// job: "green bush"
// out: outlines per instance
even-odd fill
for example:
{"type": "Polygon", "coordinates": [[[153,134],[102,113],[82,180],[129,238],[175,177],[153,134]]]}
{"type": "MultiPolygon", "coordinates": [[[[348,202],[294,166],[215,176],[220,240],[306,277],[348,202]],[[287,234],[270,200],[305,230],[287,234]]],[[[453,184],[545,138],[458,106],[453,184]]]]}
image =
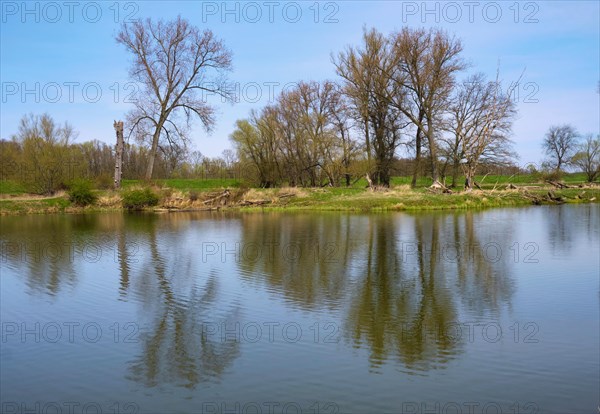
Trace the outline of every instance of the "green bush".
{"type": "Polygon", "coordinates": [[[557,182],[561,180],[563,175],[561,171],[549,170],[551,171],[545,171],[541,174],[541,178],[543,181],[547,181],[547,180],[551,181],[555,181],[557,182]]]}
{"type": "Polygon", "coordinates": [[[76,205],[81,206],[86,206],[92,204],[94,204],[98,197],[93,193],[92,189],[92,185],[90,181],[82,179],[74,181],[70,186],[69,191],[68,189],[69,200],[76,205]]]}
{"type": "Polygon", "coordinates": [[[98,176],[95,179],[96,188],[101,189],[110,189],[114,188],[114,177],[109,174],[102,174],[98,176]]]}
{"type": "Polygon", "coordinates": [[[122,204],[124,208],[131,209],[141,209],[148,206],[156,206],[159,201],[159,197],[149,188],[145,188],[143,189],[139,189],[129,190],[122,193],[122,204]]]}

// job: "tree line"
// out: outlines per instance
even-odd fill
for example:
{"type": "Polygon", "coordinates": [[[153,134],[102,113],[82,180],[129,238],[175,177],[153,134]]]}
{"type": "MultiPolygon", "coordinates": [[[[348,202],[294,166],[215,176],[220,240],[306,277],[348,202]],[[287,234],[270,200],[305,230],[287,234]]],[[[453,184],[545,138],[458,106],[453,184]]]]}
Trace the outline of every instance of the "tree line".
{"type": "MultiPolygon", "coordinates": [[[[98,140],[92,140],[79,143],[74,142],[78,135],[70,123],[59,124],[48,114],[36,115],[30,114],[22,117],[17,132],[9,139],[0,140],[0,151],[1,179],[12,180],[23,185],[28,192],[39,194],[52,194],[59,190],[67,188],[75,179],[82,178],[92,179],[97,188],[112,188],[115,163],[115,154],[114,147],[98,140]]],[[[159,145],[154,168],[157,178],[238,178],[242,175],[236,162],[233,151],[226,149],[220,157],[206,157],[198,151],[191,151],[188,147],[165,146],[159,145]]],[[[125,146],[123,165],[123,179],[144,179],[150,152],[146,146],[128,142],[125,146]]]]}
{"type": "Polygon", "coordinates": [[[351,180],[365,176],[375,185],[389,186],[394,163],[400,149],[413,157],[412,187],[424,169],[434,184],[441,185],[447,176],[452,178],[451,185],[455,186],[460,175],[466,176],[466,188],[472,188],[474,174],[482,163],[500,165],[512,164],[516,157],[509,138],[516,109],[511,95],[518,81],[503,90],[499,75],[492,81],[480,73],[472,74],[459,83],[457,76],[468,67],[462,56],[463,47],[460,40],[439,29],[404,29],[386,36],[375,29],[364,30],[361,44],[357,47],[351,46],[331,57],[340,81],[302,82],[280,94],[276,102],[238,122],[231,137],[240,160],[255,165],[257,185],[266,186],[286,184],[308,186],[349,184],[351,180]]]}
{"type": "MultiPolygon", "coordinates": [[[[230,101],[236,100],[226,74],[232,69],[232,54],[210,29],[202,31],[180,16],[170,21],[140,20],[123,24],[115,39],[133,56],[129,69],[130,76],[140,87],[140,94],[126,118],[127,138],[123,164],[123,178],[212,177],[222,178],[227,176],[246,179],[249,184],[264,187],[282,186],[349,186],[364,177],[374,186],[389,186],[392,175],[410,175],[413,188],[419,177],[429,177],[434,186],[457,186],[459,177],[465,176],[465,188],[472,189],[475,175],[486,169],[518,169],[515,164],[517,157],[510,136],[517,110],[514,98],[520,79],[505,85],[498,72],[493,80],[480,73],[464,74],[469,66],[464,59],[462,41],[440,29],[404,28],[386,35],[375,29],[364,28],[361,43],[331,55],[338,80],[302,81],[281,93],[273,103],[251,112],[247,119],[238,120],[230,137],[236,153],[226,149],[221,157],[208,158],[190,148],[190,133],[197,120],[206,131],[211,131],[216,123],[215,109],[204,97],[208,93],[230,101]]],[[[111,185],[115,159],[112,147],[97,141],[74,144],[76,133],[69,124],[58,125],[48,114],[23,116],[16,136],[0,142],[3,177],[24,181],[33,192],[50,193],[67,185],[69,180],[77,176],[93,177],[102,187],[111,185]]],[[[557,175],[566,166],[573,166],[585,172],[591,182],[599,176],[599,137],[588,136],[582,143],[573,127],[551,127],[544,141],[544,148],[557,175]]]]}

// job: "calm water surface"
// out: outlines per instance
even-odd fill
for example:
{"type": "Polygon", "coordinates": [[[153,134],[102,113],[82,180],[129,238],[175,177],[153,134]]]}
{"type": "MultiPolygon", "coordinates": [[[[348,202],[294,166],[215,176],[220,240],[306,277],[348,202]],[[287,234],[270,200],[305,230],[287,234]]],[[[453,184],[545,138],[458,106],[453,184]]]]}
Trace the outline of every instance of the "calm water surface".
{"type": "Polygon", "coordinates": [[[361,215],[339,214],[116,214],[1,217],[0,309],[2,325],[0,379],[2,412],[205,413],[334,413],[338,412],[473,413],[596,412],[599,401],[600,207],[588,205],[493,210],[481,212],[361,215]]]}

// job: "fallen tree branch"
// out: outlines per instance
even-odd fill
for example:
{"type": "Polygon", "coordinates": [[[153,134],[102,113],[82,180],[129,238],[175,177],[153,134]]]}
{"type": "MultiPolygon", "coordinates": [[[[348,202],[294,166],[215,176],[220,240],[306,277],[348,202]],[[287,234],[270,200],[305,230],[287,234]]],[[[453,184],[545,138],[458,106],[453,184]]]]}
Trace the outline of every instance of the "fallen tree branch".
{"type": "Polygon", "coordinates": [[[243,201],[242,201],[237,205],[242,206],[252,206],[269,204],[272,202],[269,200],[257,200],[255,201],[245,200],[243,201]]]}
{"type": "Polygon", "coordinates": [[[224,192],[217,196],[213,198],[203,201],[203,204],[213,204],[213,202],[218,201],[219,201],[225,198],[229,198],[231,194],[229,190],[226,189],[224,192]]]}
{"type": "Polygon", "coordinates": [[[571,186],[558,182],[550,180],[546,180],[546,182],[560,189],[571,188],[571,186]]]}
{"type": "Polygon", "coordinates": [[[291,193],[288,193],[279,195],[278,196],[279,199],[285,198],[294,197],[297,195],[292,193],[291,193]]]}

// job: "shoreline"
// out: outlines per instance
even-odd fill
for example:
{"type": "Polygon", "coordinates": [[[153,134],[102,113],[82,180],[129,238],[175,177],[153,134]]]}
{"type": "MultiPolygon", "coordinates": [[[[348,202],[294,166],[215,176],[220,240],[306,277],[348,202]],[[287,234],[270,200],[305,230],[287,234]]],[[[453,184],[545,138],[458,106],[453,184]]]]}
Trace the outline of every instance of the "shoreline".
{"type": "MultiPolygon", "coordinates": [[[[134,210],[162,214],[176,212],[227,211],[246,212],[313,212],[328,211],[374,213],[400,211],[409,211],[413,212],[426,211],[477,210],[493,208],[530,206],[535,205],[590,204],[600,203],[600,185],[591,185],[564,189],[558,189],[548,186],[522,186],[515,189],[490,189],[454,192],[450,194],[423,189],[394,188],[377,191],[366,189],[332,188],[287,188],[265,189],[213,189],[204,193],[204,197],[192,201],[183,191],[166,190],[157,206],[134,210]]],[[[72,205],[66,194],[47,197],[21,195],[0,197],[0,216],[43,214],[72,214],[131,211],[121,206],[119,193],[109,190],[102,192],[99,204],[83,207],[72,205]]]]}

